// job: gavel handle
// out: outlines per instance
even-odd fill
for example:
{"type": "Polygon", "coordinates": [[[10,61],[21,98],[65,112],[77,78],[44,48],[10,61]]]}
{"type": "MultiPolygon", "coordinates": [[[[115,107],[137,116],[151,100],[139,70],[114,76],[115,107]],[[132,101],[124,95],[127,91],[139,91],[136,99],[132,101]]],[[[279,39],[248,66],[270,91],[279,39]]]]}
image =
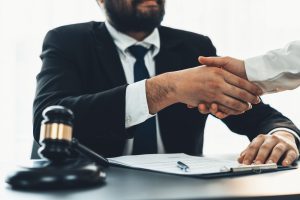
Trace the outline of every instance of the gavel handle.
{"type": "Polygon", "coordinates": [[[84,155],[91,159],[103,167],[108,167],[109,165],[109,160],[100,155],[95,152],[87,147],[79,143],[79,141],[75,138],[73,138],[72,141],[72,146],[78,151],[84,155]]]}

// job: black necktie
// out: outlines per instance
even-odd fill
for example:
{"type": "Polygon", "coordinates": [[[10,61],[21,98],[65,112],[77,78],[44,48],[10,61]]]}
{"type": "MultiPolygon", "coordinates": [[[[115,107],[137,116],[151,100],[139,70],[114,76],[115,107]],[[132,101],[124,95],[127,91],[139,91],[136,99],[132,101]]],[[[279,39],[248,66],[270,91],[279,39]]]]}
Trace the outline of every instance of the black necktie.
{"type": "MultiPolygon", "coordinates": [[[[155,117],[151,117],[151,118],[142,123],[135,126],[134,135],[133,155],[144,154],[148,154],[157,153],[157,149],[156,128],[156,124],[155,117]]],[[[149,74],[145,64],[144,58],[147,53],[150,50],[142,46],[136,45],[128,48],[130,53],[136,58],[136,61],[134,65],[134,82],[149,78],[149,74]]]]}

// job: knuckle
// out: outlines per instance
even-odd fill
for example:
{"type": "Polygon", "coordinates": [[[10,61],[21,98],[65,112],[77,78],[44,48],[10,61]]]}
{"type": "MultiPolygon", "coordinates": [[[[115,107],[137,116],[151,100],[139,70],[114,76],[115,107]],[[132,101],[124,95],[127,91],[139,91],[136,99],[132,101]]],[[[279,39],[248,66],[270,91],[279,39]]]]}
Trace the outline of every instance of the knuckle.
{"type": "Polygon", "coordinates": [[[277,135],[273,134],[269,137],[271,137],[271,139],[278,142],[280,139],[277,135]]]}
{"type": "Polygon", "coordinates": [[[270,149],[270,145],[268,144],[263,144],[260,148],[261,150],[265,152],[269,150],[270,149]]]}
{"type": "Polygon", "coordinates": [[[252,143],[248,146],[248,150],[252,152],[258,149],[258,145],[256,143],[252,143]]]}
{"type": "Polygon", "coordinates": [[[256,137],[259,139],[264,139],[265,137],[265,135],[264,134],[260,134],[256,137]]]}
{"type": "Polygon", "coordinates": [[[285,150],[286,149],[284,144],[279,144],[275,146],[274,150],[276,150],[278,152],[283,153],[285,150]]]}

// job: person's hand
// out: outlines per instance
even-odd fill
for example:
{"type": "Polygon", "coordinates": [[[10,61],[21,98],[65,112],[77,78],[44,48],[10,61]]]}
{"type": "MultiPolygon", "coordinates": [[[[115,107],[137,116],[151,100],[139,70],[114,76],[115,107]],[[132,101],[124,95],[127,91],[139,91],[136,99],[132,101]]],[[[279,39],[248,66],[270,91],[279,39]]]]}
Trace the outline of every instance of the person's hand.
{"type": "MultiPolygon", "coordinates": [[[[229,57],[199,57],[199,62],[209,67],[219,67],[244,79],[248,79],[246,74],[244,61],[229,57]]],[[[225,111],[222,107],[222,105],[219,105],[215,103],[211,104],[203,104],[203,103],[197,106],[200,113],[205,114],[211,113],[212,114],[218,118],[221,119],[225,118],[230,115],[230,113],[225,111]]],[[[190,105],[187,107],[191,107],[190,105]]]]}
{"type": "Polygon", "coordinates": [[[148,105],[150,113],[155,113],[163,107],[170,105],[170,102],[166,102],[170,98],[172,103],[183,103],[195,107],[202,103],[207,104],[217,103],[219,107],[225,112],[231,115],[236,115],[244,112],[250,108],[247,102],[254,104],[260,103],[258,97],[262,92],[260,88],[254,84],[228,72],[219,68],[200,66],[196,67],[164,74],[151,78],[146,81],[146,89],[148,105]],[[165,101],[161,99],[166,99],[165,101]]]}
{"type": "Polygon", "coordinates": [[[207,67],[197,67],[175,72],[174,71],[173,78],[173,83],[175,83],[176,93],[179,102],[185,103],[191,106],[197,106],[201,103],[210,104],[214,103],[218,103],[220,109],[221,109],[227,113],[234,114],[239,114],[249,109],[249,105],[248,102],[255,104],[259,103],[259,98],[257,97],[261,92],[260,88],[253,84],[230,73],[226,71],[219,68],[207,67]]]}
{"type": "Polygon", "coordinates": [[[238,159],[240,163],[248,165],[254,163],[254,164],[275,163],[281,164],[284,166],[288,166],[292,164],[299,156],[299,152],[296,145],[295,138],[291,133],[284,131],[278,131],[270,135],[258,135],[240,155],[238,159]],[[281,161],[281,163],[277,162],[281,161]]]}

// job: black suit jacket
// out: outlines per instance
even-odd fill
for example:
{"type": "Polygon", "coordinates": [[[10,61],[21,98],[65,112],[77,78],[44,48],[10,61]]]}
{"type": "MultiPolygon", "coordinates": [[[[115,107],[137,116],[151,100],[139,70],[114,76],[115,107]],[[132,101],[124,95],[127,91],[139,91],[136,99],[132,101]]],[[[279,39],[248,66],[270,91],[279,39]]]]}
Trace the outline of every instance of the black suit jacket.
{"type": "MultiPolygon", "coordinates": [[[[37,76],[37,86],[33,109],[34,115],[34,137],[38,141],[41,119],[41,113],[47,106],[60,104],[69,108],[75,113],[74,135],[83,143],[104,156],[121,156],[126,139],[133,137],[130,130],[125,128],[125,94],[127,85],[125,77],[117,51],[112,39],[104,24],[100,22],[91,22],[66,26],[52,30],[46,35],[41,56],[43,63],[41,71],[37,76]]],[[[158,113],[161,135],[165,148],[168,153],[182,152],[195,155],[202,153],[203,141],[203,133],[207,115],[202,115],[195,109],[189,109],[183,104],[178,103],[167,108],[158,113]]],[[[198,34],[165,27],[158,27],[161,40],[161,50],[155,58],[157,74],[178,70],[199,65],[197,60],[198,56],[216,56],[216,50],[209,38],[198,34]]],[[[277,127],[286,127],[299,132],[292,122],[270,106],[260,103],[244,114],[239,116],[229,117],[222,121],[234,132],[247,135],[251,139],[262,133],[266,133],[277,127]]]]}

